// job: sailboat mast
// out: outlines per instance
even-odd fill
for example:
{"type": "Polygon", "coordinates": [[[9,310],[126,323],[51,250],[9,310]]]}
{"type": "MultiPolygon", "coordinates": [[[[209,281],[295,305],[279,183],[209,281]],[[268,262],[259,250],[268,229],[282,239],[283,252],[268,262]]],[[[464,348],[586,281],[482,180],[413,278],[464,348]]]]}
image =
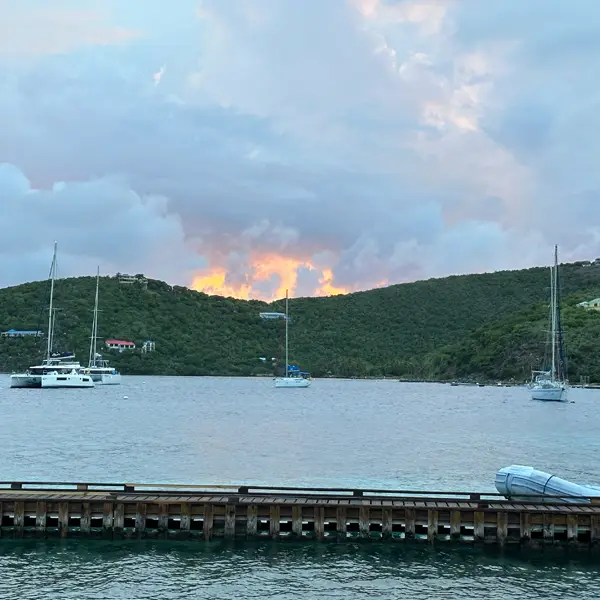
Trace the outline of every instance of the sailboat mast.
{"type": "Polygon", "coordinates": [[[550,267],[551,279],[551,350],[552,354],[551,371],[551,376],[554,380],[556,373],[556,319],[555,288],[555,272],[554,267],[550,267]]]}
{"type": "Polygon", "coordinates": [[[95,302],[93,315],[93,319],[92,332],[90,344],[89,360],[88,364],[90,367],[95,365],[95,361],[97,346],[97,331],[98,313],[99,291],[99,266],[97,272],[96,285],[95,302]]]}
{"type": "Polygon", "coordinates": [[[285,364],[286,366],[285,377],[289,377],[289,369],[288,346],[288,300],[289,302],[288,295],[288,291],[286,288],[286,295],[285,318],[285,364]]]}
{"type": "Polygon", "coordinates": [[[54,309],[53,306],[54,283],[55,281],[56,267],[57,243],[55,240],[54,247],[53,258],[51,268],[51,284],[49,306],[48,329],[47,356],[48,361],[49,360],[52,352],[53,338],[53,327],[54,323],[53,314],[54,309]]]}

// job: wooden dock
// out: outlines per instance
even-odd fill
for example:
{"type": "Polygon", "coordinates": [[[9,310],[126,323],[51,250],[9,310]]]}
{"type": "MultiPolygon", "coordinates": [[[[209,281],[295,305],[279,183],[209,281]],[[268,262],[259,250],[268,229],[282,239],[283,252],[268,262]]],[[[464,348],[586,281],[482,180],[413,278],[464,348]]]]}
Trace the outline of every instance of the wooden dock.
{"type": "Polygon", "coordinates": [[[109,539],[138,538],[211,540],[217,538],[344,540],[360,540],[421,541],[425,543],[482,543],[530,546],[562,545],[586,549],[600,547],[600,498],[589,498],[585,504],[567,503],[564,498],[534,497],[517,501],[507,500],[498,494],[375,490],[365,489],[203,485],[96,483],[0,482],[0,536],[6,538],[39,537],[79,537],[109,539]]]}

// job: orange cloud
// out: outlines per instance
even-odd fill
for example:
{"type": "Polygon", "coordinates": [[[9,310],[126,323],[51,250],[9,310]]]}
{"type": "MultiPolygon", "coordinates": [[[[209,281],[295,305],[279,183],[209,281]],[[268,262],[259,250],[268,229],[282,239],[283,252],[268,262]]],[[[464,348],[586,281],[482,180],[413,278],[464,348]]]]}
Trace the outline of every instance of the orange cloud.
{"type": "Polygon", "coordinates": [[[286,288],[292,296],[297,286],[298,270],[303,268],[320,273],[319,284],[314,291],[314,296],[323,296],[336,295],[348,293],[353,290],[333,285],[333,273],[330,268],[318,269],[308,260],[272,254],[252,258],[245,282],[236,285],[229,281],[227,270],[220,267],[211,268],[204,272],[195,276],[190,287],[198,291],[216,295],[229,296],[242,299],[258,299],[269,301],[284,297],[286,288]],[[278,287],[269,297],[254,286],[272,278],[278,276],[278,287]]]}

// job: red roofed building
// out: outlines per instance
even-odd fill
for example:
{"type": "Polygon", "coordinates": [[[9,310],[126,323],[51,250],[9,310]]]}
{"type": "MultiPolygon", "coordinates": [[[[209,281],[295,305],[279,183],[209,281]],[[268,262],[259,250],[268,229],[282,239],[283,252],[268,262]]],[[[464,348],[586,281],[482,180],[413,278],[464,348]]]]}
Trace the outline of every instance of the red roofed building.
{"type": "Polygon", "coordinates": [[[117,350],[121,352],[124,350],[135,349],[136,347],[135,343],[128,341],[122,340],[108,339],[105,340],[105,344],[108,349],[117,350]]]}

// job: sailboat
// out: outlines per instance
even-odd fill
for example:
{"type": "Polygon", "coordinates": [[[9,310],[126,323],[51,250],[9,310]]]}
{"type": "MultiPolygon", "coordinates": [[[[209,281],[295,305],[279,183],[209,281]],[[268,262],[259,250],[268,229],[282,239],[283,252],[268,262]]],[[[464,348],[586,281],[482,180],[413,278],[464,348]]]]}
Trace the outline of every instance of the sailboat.
{"type": "Polygon", "coordinates": [[[309,387],[312,381],[309,373],[302,372],[292,367],[289,363],[289,346],[288,342],[289,322],[289,303],[288,290],[286,290],[285,319],[285,373],[283,377],[276,377],[274,380],[274,384],[276,388],[304,388],[309,387]]]}
{"type": "Polygon", "coordinates": [[[99,294],[99,268],[98,266],[96,281],[95,305],[93,314],[92,333],[90,343],[88,370],[94,382],[106,385],[119,385],[121,382],[121,375],[115,368],[110,366],[108,361],[104,359],[97,351],[98,316],[99,294]]]}
{"type": "Polygon", "coordinates": [[[568,388],[567,367],[560,310],[560,294],[558,260],[558,247],[555,245],[554,260],[554,266],[550,268],[551,276],[551,298],[550,321],[551,327],[549,344],[551,348],[551,370],[532,372],[531,395],[534,400],[563,402],[567,401],[568,388]]]}
{"type": "Polygon", "coordinates": [[[48,326],[46,359],[39,365],[30,367],[25,373],[12,374],[10,388],[93,388],[95,385],[90,375],[84,371],[72,352],[53,352],[55,317],[55,309],[53,305],[54,297],[54,286],[56,277],[57,261],[57,243],[55,242],[50,275],[51,283],[50,292],[48,326]]]}

